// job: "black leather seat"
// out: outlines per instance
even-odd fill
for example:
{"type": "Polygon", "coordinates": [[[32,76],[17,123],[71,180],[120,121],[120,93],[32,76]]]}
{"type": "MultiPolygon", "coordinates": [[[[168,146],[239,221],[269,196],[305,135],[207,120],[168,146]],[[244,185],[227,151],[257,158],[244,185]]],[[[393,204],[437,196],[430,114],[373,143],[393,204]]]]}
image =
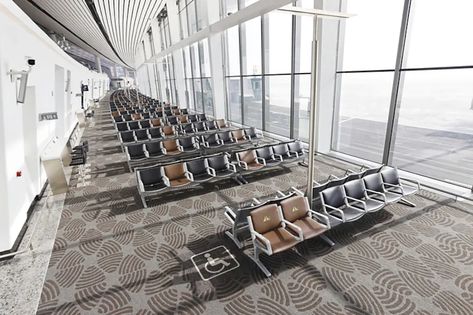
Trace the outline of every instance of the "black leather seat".
{"type": "Polygon", "coordinates": [[[161,128],[151,128],[147,130],[149,131],[148,132],[151,138],[154,139],[161,139],[161,137],[162,139],[161,128]]]}
{"type": "Polygon", "coordinates": [[[212,175],[212,176],[217,177],[226,177],[234,175],[237,171],[235,166],[229,162],[228,158],[226,154],[222,154],[214,156],[207,158],[209,168],[212,175]]]}
{"type": "Polygon", "coordinates": [[[213,178],[213,177],[210,172],[206,158],[198,158],[186,162],[187,166],[187,170],[193,175],[193,178],[195,182],[204,182],[209,180],[213,178]]]}
{"type": "Polygon", "coordinates": [[[282,158],[277,158],[274,154],[273,150],[271,146],[267,146],[260,148],[256,149],[257,156],[260,158],[264,159],[266,166],[275,166],[280,164],[283,160],[282,158]]]}
{"type": "Polygon", "coordinates": [[[159,141],[155,141],[151,142],[147,142],[145,145],[145,148],[147,156],[151,158],[154,157],[159,157],[164,155],[159,141]]]}
{"type": "Polygon", "coordinates": [[[195,140],[195,137],[191,136],[189,137],[179,138],[179,140],[178,140],[181,147],[183,148],[184,152],[189,152],[197,150],[199,147],[195,140]]]}
{"type": "Polygon", "coordinates": [[[210,134],[208,135],[202,136],[202,140],[205,147],[210,148],[214,148],[219,147],[223,145],[223,142],[219,139],[217,134],[210,134]]]}
{"type": "Polygon", "coordinates": [[[149,135],[148,137],[147,129],[138,129],[140,130],[135,130],[135,137],[137,141],[144,141],[149,140],[149,135]]]}
{"type": "Polygon", "coordinates": [[[119,133],[120,141],[123,143],[130,143],[135,142],[134,132],[132,131],[123,131],[119,133]]]}

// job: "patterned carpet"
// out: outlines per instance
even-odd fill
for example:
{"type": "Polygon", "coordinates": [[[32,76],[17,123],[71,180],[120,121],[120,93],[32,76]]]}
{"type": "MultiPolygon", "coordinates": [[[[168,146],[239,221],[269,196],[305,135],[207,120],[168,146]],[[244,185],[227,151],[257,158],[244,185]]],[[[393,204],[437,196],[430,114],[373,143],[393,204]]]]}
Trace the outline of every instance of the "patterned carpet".
{"type": "MultiPolygon", "coordinates": [[[[408,199],[417,204],[415,208],[399,205],[389,206],[385,210],[366,216],[354,223],[341,226],[327,233],[337,244],[331,248],[319,239],[306,241],[293,251],[263,259],[272,272],[274,277],[266,278],[253,262],[239,251],[224,233],[230,226],[223,213],[223,206],[246,203],[253,197],[264,196],[304,184],[307,169],[295,165],[289,168],[280,168],[256,177],[248,177],[249,184],[240,186],[231,181],[164,195],[152,201],[149,208],[142,209],[133,174],[127,172],[125,156],[121,151],[111,122],[107,105],[103,103],[84,135],[90,146],[88,180],[74,179],[66,199],[38,310],[39,314],[324,314],[473,314],[473,217],[469,206],[426,191],[408,199]],[[191,261],[192,256],[223,244],[235,257],[240,267],[204,282],[191,261]]],[[[322,180],[332,173],[340,175],[348,165],[320,158],[316,164],[318,180],[322,180]]]]}

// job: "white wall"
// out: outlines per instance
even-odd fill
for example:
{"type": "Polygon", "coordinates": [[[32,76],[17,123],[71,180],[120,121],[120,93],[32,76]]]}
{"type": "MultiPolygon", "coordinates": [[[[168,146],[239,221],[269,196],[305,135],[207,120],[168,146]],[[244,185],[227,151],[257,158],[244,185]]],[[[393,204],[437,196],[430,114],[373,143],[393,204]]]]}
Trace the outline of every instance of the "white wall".
{"type": "MultiPolygon", "coordinates": [[[[80,107],[80,84],[101,80],[108,89],[108,77],[88,70],[65,53],[11,1],[0,1],[0,252],[11,248],[26,219],[27,211],[34,198],[40,191],[46,180],[46,176],[40,164],[40,156],[44,148],[55,136],[67,138],[76,124],[75,113],[80,107]],[[12,82],[7,74],[10,69],[21,70],[27,69],[27,58],[36,59],[36,64],[32,69],[29,76],[26,102],[22,104],[16,102],[17,81],[12,82]],[[59,112],[59,121],[38,121],[38,114],[44,112],[59,112]],[[71,74],[70,92],[65,91],[68,70],[71,74]],[[16,177],[16,171],[22,171],[22,177],[16,177]],[[55,82],[55,78],[61,81],[55,82]]],[[[92,94],[86,91],[84,102],[86,107],[92,94]]]]}

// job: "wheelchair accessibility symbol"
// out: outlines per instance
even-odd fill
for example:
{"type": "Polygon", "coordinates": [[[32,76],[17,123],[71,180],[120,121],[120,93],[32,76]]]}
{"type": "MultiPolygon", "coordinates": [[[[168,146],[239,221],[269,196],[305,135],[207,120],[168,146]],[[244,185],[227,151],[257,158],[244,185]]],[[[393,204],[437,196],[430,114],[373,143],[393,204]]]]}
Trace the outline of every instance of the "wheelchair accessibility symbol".
{"type": "Polygon", "coordinates": [[[219,246],[212,249],[195,255],[191,257],[193,263],[199,274],[204,281],[207,281],[237,268],[239,267],[239,263],[225,246],[219,246]]]}

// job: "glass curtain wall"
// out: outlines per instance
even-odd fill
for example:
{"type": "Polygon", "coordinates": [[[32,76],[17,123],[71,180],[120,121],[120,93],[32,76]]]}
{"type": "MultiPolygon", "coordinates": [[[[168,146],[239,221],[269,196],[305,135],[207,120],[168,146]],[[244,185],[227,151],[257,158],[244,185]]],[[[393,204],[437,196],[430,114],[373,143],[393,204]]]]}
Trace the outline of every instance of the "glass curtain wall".
{"type": "MultiPolygon", "coordinates": [[[[182,55],[184,67],[186,89],[185,93],[187,103],[191,109],[214,116],[213,85],[210,58],[209,42],[207,38],[182,49],[182,55]]],[[[207,8],[207,4],[205,0],[179,0],[178,4],[181,38],[184,38],[208,26],[207,8]]]]}
{"type": "Polygon", "coordinates": [[[473,21],[469,15],[473,10],[473,2],[466,0],[452,0],[447,3],[439,0],[392,0],[388,1],[364,0],[346,0],[346,11],[356,13],[358,17],[340,23],[340,46],[337,76],[337,100],[335,108],[332,148],[337,151],[376,162],[394,165],[401,169],[443,181],[470,187],[473,183],[473,96],[471,89],[473,81],[473,44],[465,36],[465,30],[473,29],[473,21]]]}
{"type": "MultiPolygon", "coordinates": [[[[310,17],[298,17],[276,11],[253,19],[225,31],[226,82],[227,118],[233,122],[256,127],[286,137],[299,138],[303,140],[308,140],[308,115],[310,88],[311,54],[312,30],[313,26],[310,17]]],[[[242,0],[222,0],[222,17],[226,16],[254,3],[256,1],[242,0]]],[[[314,0],[295,1],[294,3],[299,6],[314,8],[314,0]]]]}

